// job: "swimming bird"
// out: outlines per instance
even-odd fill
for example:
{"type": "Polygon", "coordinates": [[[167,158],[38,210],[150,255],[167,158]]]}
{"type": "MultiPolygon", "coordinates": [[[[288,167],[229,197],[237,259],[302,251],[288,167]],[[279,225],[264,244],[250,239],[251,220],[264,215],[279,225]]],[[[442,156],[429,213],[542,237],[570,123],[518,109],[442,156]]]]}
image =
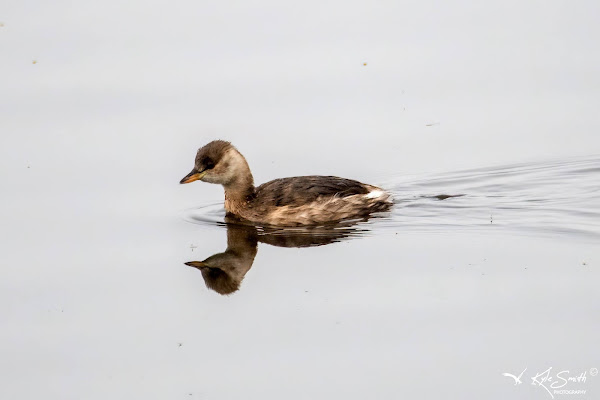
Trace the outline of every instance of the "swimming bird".
{"type": "Polygon", "coordinates": [[[319,225],[355,218],[363,217],[376,212],[387,211],[392,205],[390,194],[378,187],[353,180],[332,176],[305,176],[276,179],[255,187],[253,177],[245,157],[229,142],[221,140],[214,140],[198,150],[192,171],[181,180],[181,184],[189,183],[197,180],[223,185],[225,193],[225,209],[228,214],[256,223],[277,226],[319,225]]]}

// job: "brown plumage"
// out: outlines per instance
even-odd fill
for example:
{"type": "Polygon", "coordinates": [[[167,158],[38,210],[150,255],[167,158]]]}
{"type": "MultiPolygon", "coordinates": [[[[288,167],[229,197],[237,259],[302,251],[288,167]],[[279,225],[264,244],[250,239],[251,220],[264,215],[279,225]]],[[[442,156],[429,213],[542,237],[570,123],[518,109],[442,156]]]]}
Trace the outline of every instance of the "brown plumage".
{"type": "Polygon", "coordinates": [[[228,213],[256,223],[281,226],[316,225],[365,216],[375,212],[388,210],[392,203],[389,194],[377,187],[353,180],[330,176],[306,176],[277,179],[255,187],[252,175],[246,160],[238,150],[227,141],[216,140],[199,149],[196,156],[194,169],[179,183],[187,183],[197,180],[224,185],[225,192],[225,208],[228,213]]]}

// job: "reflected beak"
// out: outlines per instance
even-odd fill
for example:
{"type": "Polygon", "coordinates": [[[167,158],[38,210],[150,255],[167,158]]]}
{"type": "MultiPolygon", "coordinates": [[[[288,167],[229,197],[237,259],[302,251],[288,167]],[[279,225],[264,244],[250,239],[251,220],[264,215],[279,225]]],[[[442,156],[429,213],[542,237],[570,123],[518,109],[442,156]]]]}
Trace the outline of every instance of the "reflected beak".
{"type": "Polygon", "coordinates": [[[201,172],[199,172],[194,168],[193,170],[180,181],[180,184],[184,184],[192,182],[200,179],[204,176],[206,172],[205,171],[201,172]]]}
{"type": "Polygon", "coordinates": [[[196,268],[201,269],[205,268],[209,268],[207,264],[201,261],[190,261],[192,262],[187,262],[183,264],[196,268]]]}

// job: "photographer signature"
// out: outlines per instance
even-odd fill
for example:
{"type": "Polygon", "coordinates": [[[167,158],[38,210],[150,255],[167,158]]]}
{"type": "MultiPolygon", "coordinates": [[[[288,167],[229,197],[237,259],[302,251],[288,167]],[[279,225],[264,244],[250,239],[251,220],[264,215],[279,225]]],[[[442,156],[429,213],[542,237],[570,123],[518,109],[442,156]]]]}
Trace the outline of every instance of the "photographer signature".
{"type": "MultiPolygon", "coordinates": [[[[552,367],[547,368],[544,372],[540,372],[531,377],[531,384],[543,388],[554,400],[554,394],[563,392],[566,387],[569,383],[585,383],[588,378],[588,370],[584,371],[578,374],[572,374],[570,370],[563,370],[554,374],[552,372],[552,367]]],[[[508,373],[501,374],[514,380],[514,385],[518,385],[523,383],[521,379],[527,369],[526,367],[518,376],[508,373]]],[[[594,376],[599,372],[595,367],[590,370],[590,376],[594,376]]]]}

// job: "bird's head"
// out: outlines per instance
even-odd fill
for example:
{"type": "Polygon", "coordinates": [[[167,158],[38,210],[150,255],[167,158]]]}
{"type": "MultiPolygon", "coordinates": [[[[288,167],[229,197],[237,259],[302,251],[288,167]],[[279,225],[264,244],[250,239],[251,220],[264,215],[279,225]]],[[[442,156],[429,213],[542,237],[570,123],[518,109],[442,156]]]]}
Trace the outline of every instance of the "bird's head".
{"type": "Polygon", "coordinates": [[[220,184],[226,186],[231,185],[237,181],[242,177],[246,179],[249,174],[251,179],[250,171],[247,163],[245,159],[233,145],[229,142],[221,140],[214,140],[198,150],[195,160],[194,167],[191,172],[180,181],[181,184],[189,183],[198,180],[211,183],[220,184]]]}

